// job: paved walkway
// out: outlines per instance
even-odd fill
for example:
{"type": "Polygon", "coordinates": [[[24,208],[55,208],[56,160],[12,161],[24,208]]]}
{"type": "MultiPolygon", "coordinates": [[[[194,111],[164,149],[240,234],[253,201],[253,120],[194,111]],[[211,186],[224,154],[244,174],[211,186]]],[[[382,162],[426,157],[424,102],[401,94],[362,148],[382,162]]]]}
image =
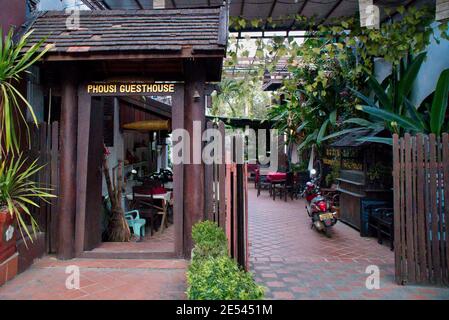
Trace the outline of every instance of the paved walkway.
{"type": "Polygon", "coordinates": [[[449,289],[396,285],[394,281],[394,255],[387,245],[379,245],[375,239],[360,237],[358,232],[342,223],[338,223],[333,230],[332,239],[310,229],[310,221],[304,208],[305,204],[303,200],[273,201],[266,190],[257,198],[255,189],[249,189],[249,232],[251,268],[255,275],[256,281],[267,288],[266,297],[272,299],[449,299],[449,289]],[[381,280],[379,290],[367,290],[365,283],[369,274],[365,273],[367,267],[373,265],[378,266],[381,280]]]}
{"type": "Polygon", "coordinates": [[[163,300],[180,299],[185,299],[186,286],[185,281],[185,273],[187,265],[186,260],[108,260],[78,259],[62,262],[50,257],[46,257],[36,263],[29,269],[0,288],[0,300],[13,299],[31,299],[72,300],[81,299],[94,300],[99,299],[128,300],[146,300],[159,299],[163,300]],[[72,265],[78,266],[80,271],[80,289],[70,289],[66,288],[66,281],[69,274],[66,274],[66,267],[72,265]]]}

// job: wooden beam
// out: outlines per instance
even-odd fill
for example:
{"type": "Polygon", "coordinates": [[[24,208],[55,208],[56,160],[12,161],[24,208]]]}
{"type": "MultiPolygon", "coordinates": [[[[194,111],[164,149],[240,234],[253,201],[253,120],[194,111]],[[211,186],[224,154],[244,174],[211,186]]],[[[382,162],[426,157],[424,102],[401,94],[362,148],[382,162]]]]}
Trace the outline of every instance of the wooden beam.
{"type": "Polygon", "coordinates": [[[325,16],[321,22],[321,24],[326,22],[326,21],[334,12],[340,5],[343,1],[344,0],[338,0],[333,6],[331,9],[325,16]]]}
{"type": "Polygon", "coordinates": [[[101,4],[108,10],[111,10],[111,7],[103,0],[101,0],[101,4]]]}
{"type": "Polygon", "coordinates": [[[196,136],[194,124],[199,122],[201,126],[201,135],[204,131],[205,127],[205,105],[204,92],[206,73],[205,64],[195,59],[195,61],[188,61],[185,63],[184,114],[184,127],[190,135],[190,153],[191,157],[190,164],[184,164],[184,251],[188,259],[193,246],[192,235],[192,228],[194,224],[202,220],[204,215],[205,196],[204,179],[204,164],[201,159],[202,145],[200,141],[201,137],[196,136]],[[195,94],[199,94],[199,99],[195,98],[195,94]],[[193,163],[198,161],[201,163],[193,163]]]}
{"type": "MultiPolygon", "coordinates": [[[[175,234],[175,253],[178,258],[182,258],[185,256],[184,245],[184,164],[173,164],[173,198],[176,199],[173,204],[173,214],[175,234]]],[[[173,97],[172,105],[176,112],[172,112],[172,130],[179,129],[184,129],[184,88],[181,89],[173,97]]],[[[183,140],[177,143],[185,143],[183,140]]],[[[173,146],[175,146],[177,142],[173,142],[173,146]]]]}
{"type": "Polygon", "coordinates": [[[243,14],[245,6],[245,0],[242,0],[240,10],[240,16],[243,16],[243,14]]]}
{"type": "Polygon", "coordinates": [[[266,24],[265,22],[265,27],[264,29],[266,30],[268,26],[268,20],[271,16],[272,19],[272,15],[273,13],[275,8],[278,1],[279,0],[273,0],[273,3],[271,5],[270,10],[268,14],[266,24]]]}
{"type": "Polygon", "coordinates": [[[134,0],[137,5],[138,5],[139,9],[143,10],[144,8],[140,1],[141,0],[134,0]]]}
{"type": "Polygon", "coordinates": [[[298,15],[302,15],[305,8],[309,1],[310,0],[305,0],[302,5],[298,11],[298,15]]]}
{"type": "Polygon", "coordinates": [[[196,53],[192,52],[178,52],[168,51],[157,53],[133,53],[129,54],[123,53],[113,53],[115,52],[107,53],[101,52],[97,53],[75,54],[66,54],[50,53],[45,56],[44,61],[85,61],[108,60],[140,60],[163,59],[207,58],[224,58],[224,50],[220,51],[206,52],[200,52],[196,53]]]}
{"type": "Polygon", "coordinates": [[[91,102],[91,96],[87,94],[82,83],[78,88],[78,117],[77,158],[77,164],[78,172],[77,176],[76,209],[75,242],[75,256],[78,257],[84,252],[85,245],[86,211],[86,207],[88,183],[88,164],[90,128],[91,120],[91,111],[92,107],[91,102]]]}
{"type": "MultiPolygon", "coordinates": [[[[302,15],[304,10],[306,6],[309,1],[310,0],[304,0],[304,1],[301,6],[297,12],[297,14],[301,16],[302,15]]],[[[293,27],[296,23],[296,17],[295,17],[292,23],[289,27],[289,29],[292,29],[293,27]]]]}
{"type": "Polygon", "coordinates": [[[58,258],[64,260],[74,258],[74,236],[75,230],[77,174],[77,122],[78,118],[77,111],[78,110],[77,91],[76,69],[73,65],[69,65],[63,69],[62,80],[61,86],[62,90],[61,121],[61,129],[60,139],[61,143],[60,150],[60,203],[58,217],[59,218],[58,225],[58,258]]]}

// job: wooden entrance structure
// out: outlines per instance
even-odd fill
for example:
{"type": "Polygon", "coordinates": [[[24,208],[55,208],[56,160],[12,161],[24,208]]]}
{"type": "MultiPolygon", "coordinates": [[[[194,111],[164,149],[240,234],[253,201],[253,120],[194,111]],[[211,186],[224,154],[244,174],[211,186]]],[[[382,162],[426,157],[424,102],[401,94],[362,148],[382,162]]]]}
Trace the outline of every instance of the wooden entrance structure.
{"type": "MultiPolygon", "coordinates": [[[[57,222],[57,254],[59,259],[68,259],[82,255],[84,251],[93,249],[101,240],[96,216],[101,212],[101,201],[98,187],[101,183],[101,174],[98,169],[102,153],[101,129],[101,107],[92,102],[92,96],[172,95],[172,129],[185,128],[193,138],[193,121],[199,121],[205,130],[205,87],[208,82],[220,81],[222,64],[227,42],[227,11],[222,7],[189,10],[185,9],[122,11],[80,11],[79,26],[68,30],[67,21],[72,18],[66,12],[46,12],[37,17],[29,26],[34,32],[30,38],[29,47],[46,36],[46,43],[54,44],[54,48],[47,54],[41,67],[43,84],[61,95],[59,190],[57,222]],[[173,90],[165,91],[164,85],[173,85],[173,90]]],[[[188,257],[192,246],[191,228],[194,223],[202,219],[205,207],[205,164],[184,164],[174,166],[174,180],[175,254],[179,257],[188,257]]]]}
{"type": "Polygon", "coordinates": [[[449,208],[448,204],[449,198],[449,135],[445,132],[441,137],[437,137],[433,134],[412,136],[406,133],[402,139],[395,134],[393,140],[393,156],[394,166],[393,170],[394,182],[395,266],[396,281],[400,284],[424,284],[428,283],[449,286],[449,208]]]}

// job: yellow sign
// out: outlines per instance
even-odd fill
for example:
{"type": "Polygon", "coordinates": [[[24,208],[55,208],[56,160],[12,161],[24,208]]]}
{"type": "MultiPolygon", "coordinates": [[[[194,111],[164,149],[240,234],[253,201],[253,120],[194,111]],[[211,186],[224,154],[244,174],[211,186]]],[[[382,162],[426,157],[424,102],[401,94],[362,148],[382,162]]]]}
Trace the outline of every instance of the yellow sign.
{"type": "Polygon", "coordinates": [[[115,83],[111,84],[87,84],[87,92],[91,94],[166,94],[175,92],[175,84],[151,83],[146,84],[146,83],[115,83]]]}

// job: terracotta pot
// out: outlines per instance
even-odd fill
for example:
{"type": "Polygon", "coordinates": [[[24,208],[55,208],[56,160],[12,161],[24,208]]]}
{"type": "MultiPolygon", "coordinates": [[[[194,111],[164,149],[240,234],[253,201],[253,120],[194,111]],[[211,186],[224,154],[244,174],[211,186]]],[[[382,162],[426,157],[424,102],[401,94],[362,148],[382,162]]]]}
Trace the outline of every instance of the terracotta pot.
{"type": "Polygon", "coordinates": [[[11,215],[8,210],[0,211],[0,264],[13,255],[16,251],[16,234],[17,232],[14,219],[11,215]]]}

